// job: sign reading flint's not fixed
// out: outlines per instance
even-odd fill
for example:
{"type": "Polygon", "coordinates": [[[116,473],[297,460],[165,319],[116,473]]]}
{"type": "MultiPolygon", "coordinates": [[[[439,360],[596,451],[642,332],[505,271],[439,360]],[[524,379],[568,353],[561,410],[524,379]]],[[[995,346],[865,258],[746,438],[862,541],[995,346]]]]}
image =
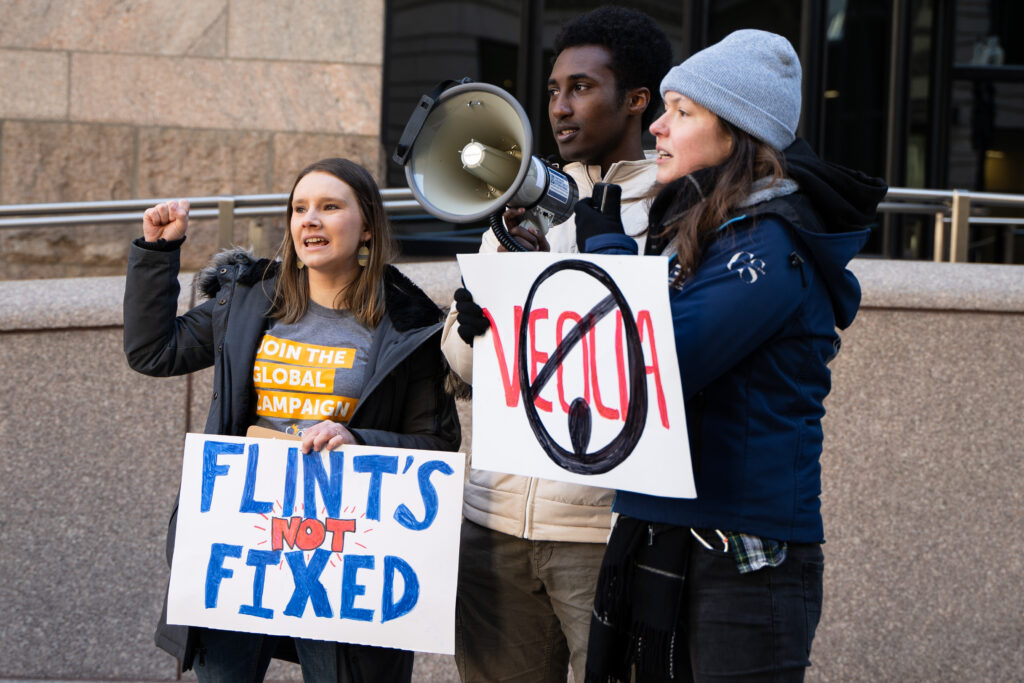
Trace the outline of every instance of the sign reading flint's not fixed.
{"type": "Polygon", "coordinates": [[[447,654],[454,652],[454,613],[464,462],[463,454],[362,446],[324,453],[302,454],[294,441],[187,434],[168,601],[168,623],[364,644],[447,654]]]}
{"type": "Polygon", "coordinates": [[[464,282],[491,322],[489,331],[473,343],[473,468],[680,498],[695,497],[667,282],[667,259],[659,257],[528,253],[458,255],[464,282]]]}

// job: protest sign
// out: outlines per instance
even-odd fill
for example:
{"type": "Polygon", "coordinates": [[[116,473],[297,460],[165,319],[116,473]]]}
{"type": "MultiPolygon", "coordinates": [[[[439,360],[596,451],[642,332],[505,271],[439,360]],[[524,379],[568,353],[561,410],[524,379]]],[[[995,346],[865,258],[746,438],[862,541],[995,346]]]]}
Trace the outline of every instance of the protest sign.
{"type": "Polygon", "coordinates": [[[294,441],[187,434],[185,446],[176,535],[168,599],[168,623],[382,646],[447,654],[454,652],[454,613],[464,462],[462,454],[349,445],[338,451],[303,455],[294,441]]]}
{"type": "Polygon", "coordinates": [[[667,261],[662,257],[530,253],[458,255],[465,284],[492,324],[487,333],[474,342],[473,395],[473,467],[483,469],[670,497],[695,497],[682,395],[667,289],[667,261]]]}

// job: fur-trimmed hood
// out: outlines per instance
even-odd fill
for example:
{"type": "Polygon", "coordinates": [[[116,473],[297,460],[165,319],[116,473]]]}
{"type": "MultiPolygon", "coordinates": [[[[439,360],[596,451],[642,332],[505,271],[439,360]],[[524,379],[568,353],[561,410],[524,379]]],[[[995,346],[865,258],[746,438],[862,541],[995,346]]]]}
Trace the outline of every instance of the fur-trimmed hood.
{"type": "Polygon", "coordinates": [[[384,272],[386,311],[396,329],[402,331],[432,325],[444,320],[445,312],[421,289],[399,270],[393,266],[387,265],[384,272]]]}
{"type": "Polygon", "coordinates": [[[193,291],[203,298],[213,298],[225,283],[235,276],[231,266],[241,266],[237,279],[238,284],[252,286],[258,282],[272,280],[280,271],[280,261],[272,261],[268,259],[257,259],[251,251],[239,248],[222,250],[213,256],[209,264],[196,273],[192,283],[193,291]]]}
{"type": "MultiPolygon", "coordinates": [[[[222,287],[233,278],[239,285],[252,286],[262,281],[268,285],[268,296],[272,296],[274,281],[280,271],[281,261],[262,258],[258,260],[250,251],[238,248],[218,252],[208,265],[198,272],[193,281],[193,290],[203,298],[214,298],[222,287]],[[239,266],[236,277],[233,266],[239,266]]],[[[384,272],[386,312],[396,329],[402,331],[428,326],[443,321],[445,313],[428,295],[394,266],[387,265],[384,272]]]]}

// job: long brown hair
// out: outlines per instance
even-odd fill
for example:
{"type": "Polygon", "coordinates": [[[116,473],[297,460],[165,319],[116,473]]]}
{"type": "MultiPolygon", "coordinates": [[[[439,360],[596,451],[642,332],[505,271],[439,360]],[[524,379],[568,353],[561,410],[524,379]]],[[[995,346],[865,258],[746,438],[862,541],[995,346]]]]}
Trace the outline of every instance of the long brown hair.
{"type": "Polygon", "coordinates": [[[371,253],[366,267],[360,268],[355,280],[339,292],[334,302],[334,308],[350,310],[361,324],[372,329],[378,325],[385,312],[384,282],[383,277],[385,266],[391,260],[393,252],[393,240],[379,188],[369,172],[357,163],[341,158],[327,158],[309,165],[298,174],[290,192],[286,212],[286,231],[278,251],[281,261],[281,271],[277,281],[270,316],[285,323],[293,323],[301,319],[308,309],[309,295],[308,270],[298,268],[298,260],[291,234],[291,223],[295,188],[303,177],[314,172],[328,173],[345,183],[352,189],[357,201],[365,229],[370,231],[370,239],[365,243],[371,253]]]}
{"type": "Polygon", "coordinates": [[[721,118],[717,117],[718,123],[731,138],[732,143],[730,155],[717,169],[716,179],[709,193],[677,218],[669,220],[659,232],[657,226],[651,226],[660,236],[673,239],[678,257],[680,268],[673,284],[679,284],[696,270],[708,238],[731,217],[740,203],[749,196],[754,182],[769,176],[774,183],[786,178],[782,156],[775,149],[721,118]]]}

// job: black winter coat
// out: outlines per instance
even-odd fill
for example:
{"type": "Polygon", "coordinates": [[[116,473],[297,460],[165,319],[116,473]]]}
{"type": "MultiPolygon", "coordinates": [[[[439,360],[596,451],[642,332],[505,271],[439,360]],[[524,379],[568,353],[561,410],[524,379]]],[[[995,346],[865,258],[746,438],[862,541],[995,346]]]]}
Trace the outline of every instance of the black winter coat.
{"type": "MultiPolygon", "coordinates": [[[[255,420],[253,370],[258,344],[271,321],[267,317],[280,263],[254,259],[242,250],[223,252],[197,276],[195,284],[206,300],[181,316],[176,316],[179,291],[180,241],[151,243],[139,239],[131,245],[124,298],[124,348],[130,368],[150,376],[175,376],[214,366],[213,392],[204,433],[242,436],[255,420]]],[[[390,265],[385,272],[386,314],[374,332],[363,393],[347,427],[362,443],[399,448],[457,451],[461,436],[454,398],[445,390],[447,367],[439,349],[443,312],[418,287],[390,265]]],[[[156,644],[178,658],[187,670],[191,664],[194,643],[188,627],[166,625],[166,606],[156,633],[156,644]]],[[[177,509],[176,504],[168,528],[167,555],[169,563],[173,549],[177,509]]]]}

